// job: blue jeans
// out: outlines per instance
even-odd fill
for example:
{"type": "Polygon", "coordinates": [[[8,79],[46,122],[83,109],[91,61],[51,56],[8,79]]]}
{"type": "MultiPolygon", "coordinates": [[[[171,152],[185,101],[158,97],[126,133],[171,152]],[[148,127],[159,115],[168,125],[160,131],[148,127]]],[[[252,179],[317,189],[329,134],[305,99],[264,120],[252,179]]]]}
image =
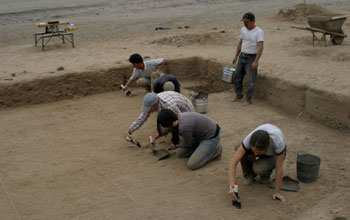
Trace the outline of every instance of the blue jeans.
{"type": "Polygon", "coordinates": [[[197,169],[202,167],[210,161],[220,157],[222,149],[220,143],[220,136],[221,132],[219,132],[217,136],[214,138],[200,141],[197,139],[193,138],[191,147],[188,147],[178,148],[176,153],[180,158],[183,157],[189,157],[188,164],[187,162],[187,167],[192,170],[197,169]]]}
{"type": "Polygon", "coordinates": [[[247,75],[248,87],[247,93],[245,99],[246,101],[251,102],[252,97],[254,93],[256,85],[257,71],[257,69],[252,69],[252,64],[255,60],[256,54],[249,54],[241,53],[239,57],[238,61],[236,65],[236,69],[233,81],[234,80],[236,97],[239,99],[243,98],[243,80],[245,75],[247,75]]]}

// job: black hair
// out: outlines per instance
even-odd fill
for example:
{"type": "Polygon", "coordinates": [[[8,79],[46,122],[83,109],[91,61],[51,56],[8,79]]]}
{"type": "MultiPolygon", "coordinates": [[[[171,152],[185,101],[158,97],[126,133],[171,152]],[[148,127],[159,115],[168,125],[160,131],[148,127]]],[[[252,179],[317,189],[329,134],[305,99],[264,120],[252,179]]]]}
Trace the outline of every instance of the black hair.
{"type": "Polygon", "coordinates": [[[162,135],[161,131],[161,127],[168,128],[172,127],[171,131],[172,133],[172,143],[176,145],[179,144],[179,128],[177,124],[174,128],[172,123],[179,119],[178,118],[177,116],[172,110],[168,109],[163,109],[158,113],[157,118],[157,129],[160,137],[162,135]]]}
{"type": "Polygon", "coordinates": [[[132,54],[129,58],[129,62],[133,64],[136,63],[142,63],[143,61],[143,59],[140,54],[134,53],[136,54],[132,54]]]}
{"type": "Polygon", "coordinates": [[[244,14],[243,19],[247,19],[251,21],[255,21],[255,16],[252,12],[248,12],[244,14]]]}
{"type": "Polygon", "coordinates": [[[270,141],[270,137],[268,133],[269,132],[267,132],[263,130],[256,130],[252,135],[250,139],[250,145],[255,147],[260,150],[266,150],[269,146],[270,141]]]}

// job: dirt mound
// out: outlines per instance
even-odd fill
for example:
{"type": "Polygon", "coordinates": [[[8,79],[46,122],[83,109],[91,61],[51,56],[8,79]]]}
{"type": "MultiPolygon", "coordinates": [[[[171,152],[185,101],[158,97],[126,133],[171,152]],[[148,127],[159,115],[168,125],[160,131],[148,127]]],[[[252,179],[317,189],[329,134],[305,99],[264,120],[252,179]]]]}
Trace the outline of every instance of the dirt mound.
{"type": "Polygon", "coordinates": [[[230,43],[232,39],[223,31],[220,33],[214,32],[216,33],[195,34],[179,35],[163,38],[156,40],[152,41],[152,43],[163,44],[163,45],[184,46],[193,44],[206,45],[215,45],[219,43],[229,42],[230,43]]]}
{"type": "Polygon", "coordinates": [[[326,15],[333,14],[333,12],[323,7],[316,4],[298,4],[293,8],[286,10],[281,9],[279,12],[277,16],[279,19],[281,18],[285,19],[289,21],[303,21],[307,20],[307,17],[311,15],[326,15]]]}

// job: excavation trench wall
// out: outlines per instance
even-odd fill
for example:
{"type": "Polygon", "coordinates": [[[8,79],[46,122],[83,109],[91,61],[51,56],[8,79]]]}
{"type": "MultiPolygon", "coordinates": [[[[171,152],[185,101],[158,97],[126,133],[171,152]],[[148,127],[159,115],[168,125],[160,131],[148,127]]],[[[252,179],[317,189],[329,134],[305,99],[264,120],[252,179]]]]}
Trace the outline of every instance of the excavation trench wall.
{"type": "MultiPolygon", "coordinates": [[[[0,108],[5,108],[42,103],[47,103],[64,99],[69,99],[77,97],[120,89],[120,84],[126,81],[131,73],[132,69],[129,65],[98,71],[66,74],[55,77],[50,77],[24,82],[0,85],[0,108]]],[[[262,72],[258,77],[257,87],[254,99],[258,99],[278,108],[285,112],[295,115],[299,114],[313,119],[320,123],[333,128],[339,128],[346,129],[350,128],[350,96],[340,96],[311,88],[304,85],[299,85],[288,82],[278,78],[266,77],[262,72]]],[[[213,93],[225,91],[230,89],[234,86],[222,82],[221,79],[223,64],[198,57],[185,58],[167,61],[164,72],[176,75],[180,80],[184,81],[188,80],[201,82],[200,86],[188,88],[199,92],[213,93]]]]}

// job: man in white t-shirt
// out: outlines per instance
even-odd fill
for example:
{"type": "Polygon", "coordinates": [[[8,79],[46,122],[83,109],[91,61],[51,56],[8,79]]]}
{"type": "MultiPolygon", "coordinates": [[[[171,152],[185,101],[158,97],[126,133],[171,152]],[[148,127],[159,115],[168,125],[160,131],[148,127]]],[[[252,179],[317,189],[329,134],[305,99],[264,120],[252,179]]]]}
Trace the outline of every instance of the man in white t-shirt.
{"type": "Polygon", "coordinates": [[[254,13],[248,12],[243,15],[242,21],[244,22],[244,27],[241,28],[240,39],[239,43],[238,43],[235,56],[233,60],[233,64],[235,64],[238,57],[238,61],[236,65],[236,71],[233,79],[235,86],[235,91],[236,95],[233,101],[237,101],[243,98],[243,81],[244,75],[247,75],[248,87],[246,96],[243,105],[246,106],[252,103],[252,98],[256,85],[257,71],[258,63],[263,51],[264,33],[260,28],[255,25],[255,18],[254,13]]]}
{"type": "Polygon", "coordinates": [[[137,85],[139,86],[146,87],[149,91],[153,90],[151,89],[152,81],[156,79],[163,74],[160,69],[161,69],[164,63],[164,59],[162,58],[157,59],[153,60],[144,61],[140,54],[132,54],[129,59],[129,61],[133,66],[133,72],[131,76],[125,86],[127,89],[131,83],[135,81],[136,81],[137,85]]]}
{"type": "Polygon", "coordinates": [[[280,188],[283,178],[283,163],[286,153],[286,140],[281,130],[277,127],[271,124],[264,124],[259,126],[246,136],[241,144],[236,147],[236,151],[231,160],[229,167],[229,173],[230,189],[229,193],[233,200],[237,200],[234,194],[233,187],[236,180],[236,167],[239,161],[241,163],[244,179],[243,184],[250,184],[254,182],[257,175],[260,175],[260,183],[269,183],[272,170],[275,169],[275,188],[273,196],[273,199],[278,199],[285,203],[286,201],[285,197],[280,192],[280,188]]]}

